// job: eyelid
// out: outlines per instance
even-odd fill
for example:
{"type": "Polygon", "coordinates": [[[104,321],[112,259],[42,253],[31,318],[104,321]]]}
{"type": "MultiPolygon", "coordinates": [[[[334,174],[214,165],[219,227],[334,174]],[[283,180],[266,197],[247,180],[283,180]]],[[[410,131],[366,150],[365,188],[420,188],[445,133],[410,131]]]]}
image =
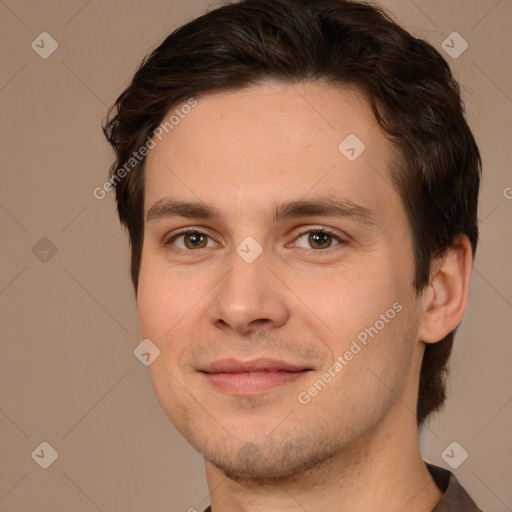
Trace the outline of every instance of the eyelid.
{"type": "Polygon", "coordinates": [[[171,235],[165,237],[162,243],[165,246],[172,245],[172,241],[180,236],[185,235],[189,233],[199,234],[204,235],[208,237],[212,240],[215,241],[213,237],[210,233],[208,229],[203,227],[199,227],[189,226],[171,234],[171,235]]]}
{"type": "MultiPolygon", "coordinates": [[[[301,230],[294,234],[294,237],[292,243],[294,243],[300,238],[306,234],[313,232],[319,232],[326,233],[330,235],[338,241],[339,245],[348,243],[348,236],[340,233],[335,229],[323,226],[318,225],[316,226],[310,226],[306,228],[301,228],[301,230]]],[[[332,249],[337,245],[330,247],[326,249],[310,249],[300,248],[306,251],[312,251],[317,253],[324,252],[328,252],[332,249]]],[[[287,248],[288,246],[291,244],[287,244],[287,248]]]]}
{"type": "MultiPolygon", "coordinates": [[[[318,225],[302,228],[294,233],[292,242],[289,243],[285,246],[287,247],[306,234],[313,232],[318,232],[327,233],[337,240],[339,244],[344,244],[348,243],[348,235],[341,235],[336,229],[318,225]]],[[[218,244],[214,239],[207,228],[203,227],[199,227],[189,226],[171,234],[170,236],[164,238],[163,246],[172,245],[172,241],[181,236],[191,233],[205,235],[218,244]]],[[[324,249],[311,249],[299,248],[305,251],[322,252],[328,252],[337,245],[324,249]]],[[[194,251],[192,248],[190,252],[194,251]]]]}

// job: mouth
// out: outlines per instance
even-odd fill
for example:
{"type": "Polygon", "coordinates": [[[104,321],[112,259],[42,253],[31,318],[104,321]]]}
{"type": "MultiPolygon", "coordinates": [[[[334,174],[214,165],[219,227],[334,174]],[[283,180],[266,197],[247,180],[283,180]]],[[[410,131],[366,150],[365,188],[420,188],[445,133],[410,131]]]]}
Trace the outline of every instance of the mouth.
{"type": "Polygon", "coordinates": [[[308,367],[271,359],[263,358],[244,362],[233,359],[226,359],[213,362],[200,371],[214,388],[232,395],[247,396],[256,395],[293,383],[309,374],[313,369],[308,367]]]}

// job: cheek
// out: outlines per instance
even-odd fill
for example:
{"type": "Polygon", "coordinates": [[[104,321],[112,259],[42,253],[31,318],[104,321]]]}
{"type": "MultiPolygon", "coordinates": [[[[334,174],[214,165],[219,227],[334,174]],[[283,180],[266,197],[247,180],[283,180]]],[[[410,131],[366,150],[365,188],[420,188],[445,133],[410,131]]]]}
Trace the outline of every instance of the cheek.
{"type": "Polygon", "coordinates": [[[136,304],[142,335],[153,340],[160,345],[166,333],[186,312],[185,306],[187,302],[186,297],[177,277],[171,279],[169,271],[164,268],[161,263],[143,253],[136,304]]]}
{"type": "MultiPolygon", "coordinates": [[[[198,336],[198,332],[205,327],[198,322],[207,317],[204,313],[205,297],[212,284],[199,275],[196,279],[176,269],[170,269],[161,258],[148,256],[142,260],[136,304],[142,338],[151,340],[160,350],[162,356],[157,361],[165,364],[166,369],[175,374],[193,345],[194,338],[198,336]]],[[[151,364],[150,369],[155,365],[151,364]]]]}
{"type": "Polygon", "coordinates": [[[184,386],[178,367],[188,344],[182,330],[184,324],[183,319],[193,304],[192,300],[188,301],[181,289],[182,283],[177,282],[176,278],[171,279],[157,262],[152,262],[148,257],[141,266],[137,299],[137,309],[142,338],[151,340],[160,350],[160,355],[148,368],[152,383],[157,397],[166,413],[180,416],[182,412],[181,400],[176,400],[184,386]],[[174,404],[172,408],[168,406],[170,402],[174,404]]]}
{"type": "Polygon", "coordinates": [[[156,333],[154,328],[158,327],[158,319],[161,323],[160,308],[162,303],[164,288],[156,283],[154,277],[154,272],[153,268],[150,264],[146,264],[146,260],[143,258],[139,276],[139,282],[136,303],[139,321],[141,329],[141,335],[145,338],[153,339],[156,333]]]}
{"type": "Polygon", "coordinates": [[[336,359],[339,355],[346,361],[333,388],[338,388],[340,393],[344,395],[345,383],[350,382],[352,391],[358,396],[371,390],[379,396],[386,393],[386,386],[379,382],[379,377],[392,388],[399,389],[407,373],[413,347],[413,341],[411,327],[409,288],[388,269],[375,267],[373,272],[366,270],[341,276],[337,282],[333,280],[329,293],[315,293],[316,307],[311,305],[330,329],[327,340],[329,350],[336,359]]]}
{"type": "Polygon", "coordinates": [[[391,309],[389,316],[394,318],[396,312],[393,308],[393,304],[398,303],[402,304],[409,290],[384,267],[380,268],[376,265],[373,269],[352,267],[350,272],[344,272],[330,281],[328,288],[321,291],[309,292],[305,296],[306,290],[301,293],[315,304],[322,317],[326,322],[337,334],[354,335],[380,320],[380,315],[391,309]]]}

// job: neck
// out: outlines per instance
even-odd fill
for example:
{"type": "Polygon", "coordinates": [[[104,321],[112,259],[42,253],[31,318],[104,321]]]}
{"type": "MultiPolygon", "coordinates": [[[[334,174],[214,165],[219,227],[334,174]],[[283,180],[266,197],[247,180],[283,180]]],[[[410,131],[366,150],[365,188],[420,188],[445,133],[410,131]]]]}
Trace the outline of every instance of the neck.
{"type": "Polygon", "coordinates": [[[210,491],[213,512],[298,511],[318,512],[328,510],[339,512],[380,512],[384,510],[406,512],[431,512],[442,495],[423,462],[419,448],[417,428],[414,416],[402,403],[398,403],[383,422],[318,466],[292,478],[273,483],[233,481],[207,460],[205,464],[207,481],[210,491]]]}

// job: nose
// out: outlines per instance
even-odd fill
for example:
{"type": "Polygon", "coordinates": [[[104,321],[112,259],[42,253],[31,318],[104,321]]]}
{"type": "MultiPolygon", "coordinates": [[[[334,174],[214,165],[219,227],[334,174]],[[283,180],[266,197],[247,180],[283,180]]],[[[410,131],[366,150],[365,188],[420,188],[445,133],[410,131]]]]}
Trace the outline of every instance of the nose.
{"type": "Polygon", "coordinates": [[[211,311],[211,322],[219,329],[227,331],[234,331],[238,334],[251,334],[257,331],[266,331],[284,325],[289,317],[289,309],[285,287],[268,267],[267,259],[264,252],[253,263],[248,263],[235,252],[230,261],[230,269],[216,288],[211,311]]]}

